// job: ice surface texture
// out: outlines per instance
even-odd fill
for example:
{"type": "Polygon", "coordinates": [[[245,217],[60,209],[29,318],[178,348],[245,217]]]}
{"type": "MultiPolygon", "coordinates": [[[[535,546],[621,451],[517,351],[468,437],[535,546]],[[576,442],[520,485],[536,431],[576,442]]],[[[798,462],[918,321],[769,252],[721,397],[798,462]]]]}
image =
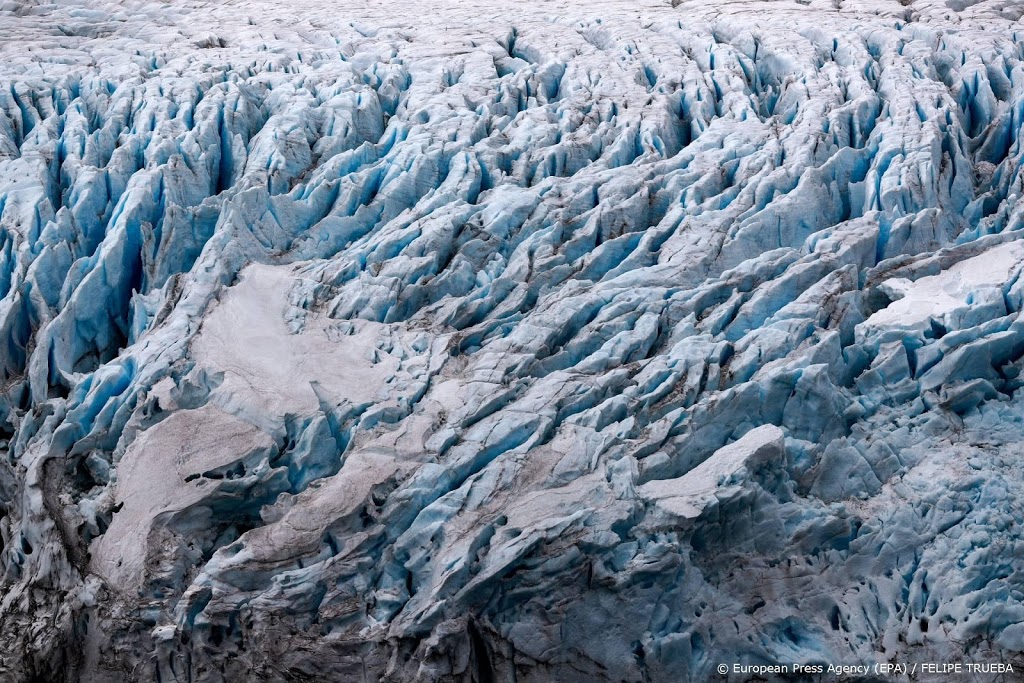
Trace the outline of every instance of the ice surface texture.
{"type": "Polygon", "coordinates": [[[1024,175],[1024,39],[1018,3],[857,0],[745,3],[611,1],[387,3],[6,2],[0,11],[0,680],[104,683],[276,681],[704,682],[720,663],[1019,660],[1024,649],[1024,279],[1024,175]]]}

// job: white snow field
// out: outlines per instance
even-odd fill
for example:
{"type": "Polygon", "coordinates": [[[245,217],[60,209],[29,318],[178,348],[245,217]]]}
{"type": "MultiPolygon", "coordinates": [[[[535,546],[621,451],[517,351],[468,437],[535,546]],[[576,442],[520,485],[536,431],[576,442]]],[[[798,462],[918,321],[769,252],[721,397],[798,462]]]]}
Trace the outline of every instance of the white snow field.
{"type": "MultiPolygon", "coordinates": [[[[481,0],[424,2],[0,0],[0,681],[14,683],[350,683],[705,683],[722,665],[977,662],[1024,669],[1024,174],[1024,3],[1010,0],[544,1],[481,0]]],[[[950,677],[921,673],[873,680],[948,681],[950,677]]]]}

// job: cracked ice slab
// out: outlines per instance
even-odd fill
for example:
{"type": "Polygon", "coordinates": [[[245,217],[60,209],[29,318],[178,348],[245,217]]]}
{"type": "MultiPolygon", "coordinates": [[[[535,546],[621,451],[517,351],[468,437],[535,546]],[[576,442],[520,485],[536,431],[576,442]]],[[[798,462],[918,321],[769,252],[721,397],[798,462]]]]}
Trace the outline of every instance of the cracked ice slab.
{"type": "Polygon", "coordinates": [[[154,521],[159,517],[167,518],[204,500],[218,485],[218,481],[201,475],[219,468],[227,469],[247,456],[273,447],[273,442],[266,433],[210,405],[198,409],[179,411],[151,429],[128,450],[117,467],[119,477],[115,495],[118,511],[106,533],[95,541],[90,550],[93,560],[91,568],[119,591],[138,590],[141,586],[146,562],[159,553],[159,532],[154,533],[154,521]]]}
{"type": "Polygon", "coordinates": [[[316,414],[320,403],[313,386],[323,387],[325,400],[344,401],[358,405],[371,403],[387,398],[382,390],[397,368],[397,363],[375,347],[377,324],[368,321],[338,326],[293,303],[292,296],[301,296],[302,282],[293,277],[294,268],[253,265],[242,270],[237,284],[226,291],[223,299],[214,306],[192,343],[191,355],[196,364],[194,372],[207,376],[220,375],[212,399],[234,414],[244,414],[253,423],[272,429],[272,424],[288,414],[316,414]]]}
{"type": "Polygon", "coordinates": [[[862,324],[860,333],[867,337],[873,330],[890,329],[915,329],[933,318],[942,322],[948,330],[961,327],[957,318],[982,299],[986,293],[995,293],[1001,302],[1004,287],[1017,277],[1024,262],[1024,246],[1019,242],[1009,242],[954,264],[942,272],[912,281],[902,278],[895,278],[884,281],[880,286],[894,301],[883,309],[873,314],[862,324]]]}
{"type": "Polygon", "coordinates": [[[784,434],[779,428],[772,425],[765,425],[752,430],[735,442],[718,450],[700,464],[681,477],[651,481],[639,487],[638,492],[641,498],[654,502],[665,511],[686,519],[697,518],[709,504],[717,500],[727,499],[741,488],[745,477],[758,467],[771,466],[773,462],[784,456],[784,434]]]}

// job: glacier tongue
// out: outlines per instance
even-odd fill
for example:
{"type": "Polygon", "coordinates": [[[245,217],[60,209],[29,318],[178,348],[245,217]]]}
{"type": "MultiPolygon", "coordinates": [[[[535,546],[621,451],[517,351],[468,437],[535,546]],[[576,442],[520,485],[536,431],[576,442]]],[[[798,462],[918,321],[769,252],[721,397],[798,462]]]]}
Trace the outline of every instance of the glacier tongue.
{"type": "Polygon", "coordinates": [[[674,1],[556,0],[526,7],[501,0],[358,7],[256,0],[246,3],[0,2],[0,677],[5,681],[165,682],[296,681],[707,681],[722,663],[1024,662],[1024,399],[1024,249],[1018,235],[1024,222],[1024,56],[1014,3],[923,0],[674,1]]]}

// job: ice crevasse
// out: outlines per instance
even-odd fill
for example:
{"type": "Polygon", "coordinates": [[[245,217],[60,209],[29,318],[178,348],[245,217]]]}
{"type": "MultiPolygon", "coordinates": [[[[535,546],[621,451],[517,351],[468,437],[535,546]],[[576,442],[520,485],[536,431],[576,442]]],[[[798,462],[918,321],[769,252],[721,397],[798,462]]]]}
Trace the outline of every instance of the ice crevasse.
{"type": "Polygon", "coordinates": [[[1024,663],[1024,243],[1023,239],[1024,7],[1001,0],[891,0],[441,2],[426,8],[256,0],[245,2],[0,1],[0,680],[18,682],[391,681],[395,682],[712,681],[720,663],[855,664],[914,660],[1024,663]]]}

